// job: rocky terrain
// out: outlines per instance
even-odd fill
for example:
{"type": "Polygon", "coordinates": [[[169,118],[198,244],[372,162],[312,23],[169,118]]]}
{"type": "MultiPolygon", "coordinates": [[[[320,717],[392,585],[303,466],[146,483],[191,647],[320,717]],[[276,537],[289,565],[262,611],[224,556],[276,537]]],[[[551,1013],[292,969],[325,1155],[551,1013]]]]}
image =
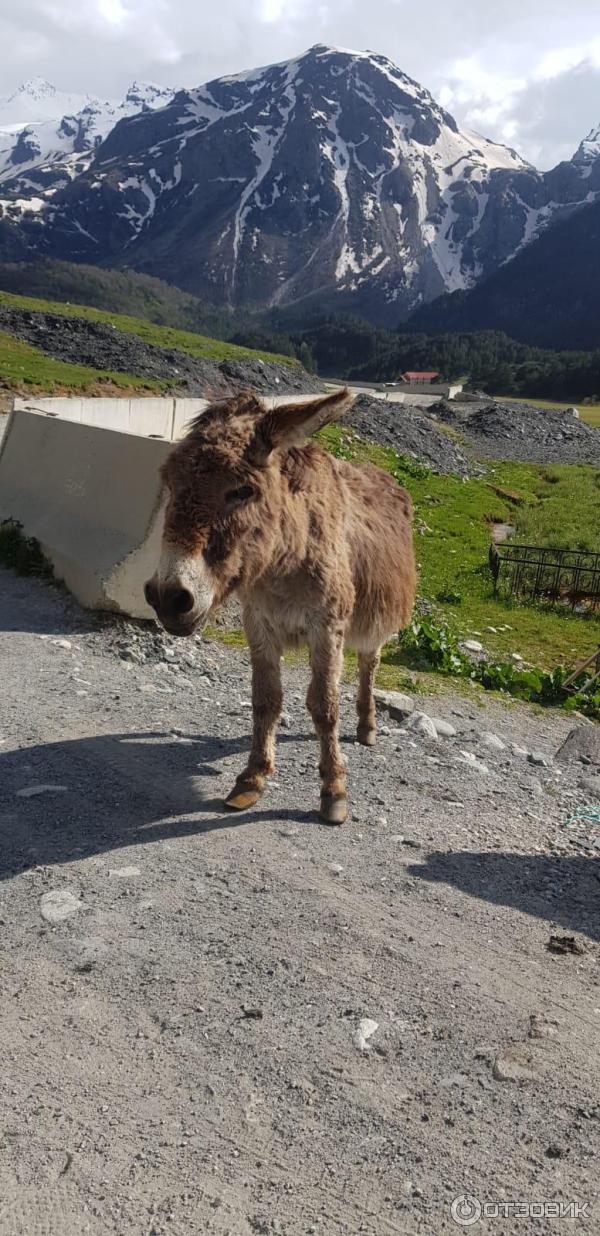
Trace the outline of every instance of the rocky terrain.
{"type": "Polygon", "coordinates": [[[448,434],[443,432],[423,408],[390,402],[364,394],[358,396],[350,412],[344,417],[344,422],[352,426],[362,438],[393,449],[428,466],[435,472],[468,475],[473,467],[460,445],[448,434]]]}
{"type": "Polygon", "coordinates": [[[459,432],[469,450],[483,458],[538,463],[589,464],[600,465],[600,435],[597,430],[588,426],[568,409],[539,408],[518,402],[491,400],[484,397],[480,402],[442,401],[428,409],[428,415],[450,426],[459,432]]]}
{"type": "Polygon", "coordinates": [[[47,312],[33,312],[0,303],[0,330],[33,345],[54,358],[72,363],[173,382],[173,388],[178,393],[191,396],[226,395],[241,389],[251,388],[261,393],[302,393],[322,390],[322,384],[298,365],[287,365],[250,358],[243,360],[228,360],[219,363],[194,357],[188,353],[147,344],[137,336],[99,322],[47,312]]]}
{"type": "Polygon", "coordinates": [[[525,404],[491,400],[485,396],[463,401],[441,401],[426,408],[390,402],[364,394],[359,396],[345,420],[365,439],[386,446],[425,464],[435,472],[468,475],[481,472],[486,467],[477,460],[510,460],[535,463],[600,464],[600,434],[568,410],[534,407],[525,404]],[[452,431],[452,436],[443,430],[445,425],[452,431]]]}
{"type": "Polygon", "coordinates": [[[284,306],[290,304],[351,309],[374,321],[395,325],[413,310],[448,292],[468,288],[496,270],[540,232],[600,196],[600,149],[592,133],[572,159],[545,173],[538,172],[512,150],[462,128],[431,94],[383,55],[318,45],[288,61],[224,77],[163,99],[137,86],[138,114],[128,114],[129,101],[111,106],[120,123],[110,126],[110,106],[89,102],[82,111],[23,135],[4,150],[8,191],[0,206],[0,256],[7,260],[38,254],[158,275],[214,305],[284,306]],[[40,168],[41,147],[49,154],[40,168]]]}
{"type": "MultiPolygon", "coordinates": [[[[249,668],[246,654],[213,642],[174,642],[142,625],[101,620],[78,610],[60,591],[0,573],[0,670],[4,687],[0,740],[1,951],[3,1096],[1,1232],[71,1236],[307,1235],[449,1236],[466,1207],[515,1201],[579,1204],[578,1232],[598,1231],[600,976],[598,808],[600,753],[597,729],[550,710],[542,715],[478,695],[380,699],[380,744],[372,752],[355,744],[353,691],[344,684],[342,729],[352,795],[352,820],[339,831],[318,825],[316,748],[303,703],[307,674],[287,667],[277,775],[262,803],[247,815],[230,817],[220,805],[249,748],[249,668]]],[[[540,1232],[540,1218],[503,1217],[501,1208],[488,1226],[499,1234],[540,1232]]]]}

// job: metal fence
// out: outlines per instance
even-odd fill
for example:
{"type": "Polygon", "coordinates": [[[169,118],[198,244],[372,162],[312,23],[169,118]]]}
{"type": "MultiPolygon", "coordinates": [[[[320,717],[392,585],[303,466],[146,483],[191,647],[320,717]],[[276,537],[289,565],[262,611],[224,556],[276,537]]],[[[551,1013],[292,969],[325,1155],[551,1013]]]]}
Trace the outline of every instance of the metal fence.
{"type": "Polygon", "coordinates": [[[595,610],[600,608],[600,553],[522,545],[507,544],[500,549],[493,544],[490,549],[489,560],[494,582],[495,593],[570,605],[574,609],[595,610]]]}

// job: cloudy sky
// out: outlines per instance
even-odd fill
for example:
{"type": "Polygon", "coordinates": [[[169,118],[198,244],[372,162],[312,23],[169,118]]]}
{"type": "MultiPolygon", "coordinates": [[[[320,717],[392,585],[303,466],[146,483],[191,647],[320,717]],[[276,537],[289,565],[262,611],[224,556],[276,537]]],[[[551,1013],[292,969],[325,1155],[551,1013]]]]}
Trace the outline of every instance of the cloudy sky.
{"type": "Polygon", "coordinates": [[[431,90],[459,121],[513,147],[544,169],[571,155],[585,133],[600,124],[600,4],[594,0],[439,0],[291,0],[120,0],[0,0],[0,37],[4,52],[1,92],[7,93],[27,78],[42,75],[60,88],[109,96],[121,94],[134,77],[172,85],[197,85],[215,76],[291,57],[317,42],[382,52],[431,90]]]}

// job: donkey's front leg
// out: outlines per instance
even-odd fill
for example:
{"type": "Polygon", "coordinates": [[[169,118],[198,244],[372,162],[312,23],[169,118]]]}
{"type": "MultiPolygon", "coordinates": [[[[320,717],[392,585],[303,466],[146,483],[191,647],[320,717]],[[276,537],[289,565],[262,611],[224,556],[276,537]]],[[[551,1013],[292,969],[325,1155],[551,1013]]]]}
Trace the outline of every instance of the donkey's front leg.
{"type": "Polygon", "coordinates": [[[320,759],[321,791],[320,818],[328,824],[341,825],[347,819],[346,769],[339,745],[338,731],[339,715],[339,687],[343,658],[343,629],[341,625],[317,630],[310,643],[310,657],[312,674],[307,696],[307,706],[312,717],[320,743],[320,759]]]}
{"type": "Polygon", "coordinates": [[[251,750],[247,767],[238,777],[233,789],[224,802],[227,807],[237,810],[245,810],[255,805],[264,793],[267,777],[274,772],[275,736],[283,700],[279,648],[268,648],[262,645],[254,650],[251,645],[253,729],[251,750]]]}

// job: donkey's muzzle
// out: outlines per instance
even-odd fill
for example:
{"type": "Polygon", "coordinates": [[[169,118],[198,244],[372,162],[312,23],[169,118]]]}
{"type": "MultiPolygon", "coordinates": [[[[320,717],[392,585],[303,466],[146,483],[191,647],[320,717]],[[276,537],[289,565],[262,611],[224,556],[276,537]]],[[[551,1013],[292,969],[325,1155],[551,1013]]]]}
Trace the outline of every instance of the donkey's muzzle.
{"type": "Polygon", "coordinates": [[[193,593],[185,587],[176,585],[166,585],[161,587],[153,580],[149,580],[144,587],[144,593],[146,601],[155,611],[160,622],[171,635],[178,636],[188,636],[194,633],[204,616],[196,611],[196,603],[193,593]]]}

